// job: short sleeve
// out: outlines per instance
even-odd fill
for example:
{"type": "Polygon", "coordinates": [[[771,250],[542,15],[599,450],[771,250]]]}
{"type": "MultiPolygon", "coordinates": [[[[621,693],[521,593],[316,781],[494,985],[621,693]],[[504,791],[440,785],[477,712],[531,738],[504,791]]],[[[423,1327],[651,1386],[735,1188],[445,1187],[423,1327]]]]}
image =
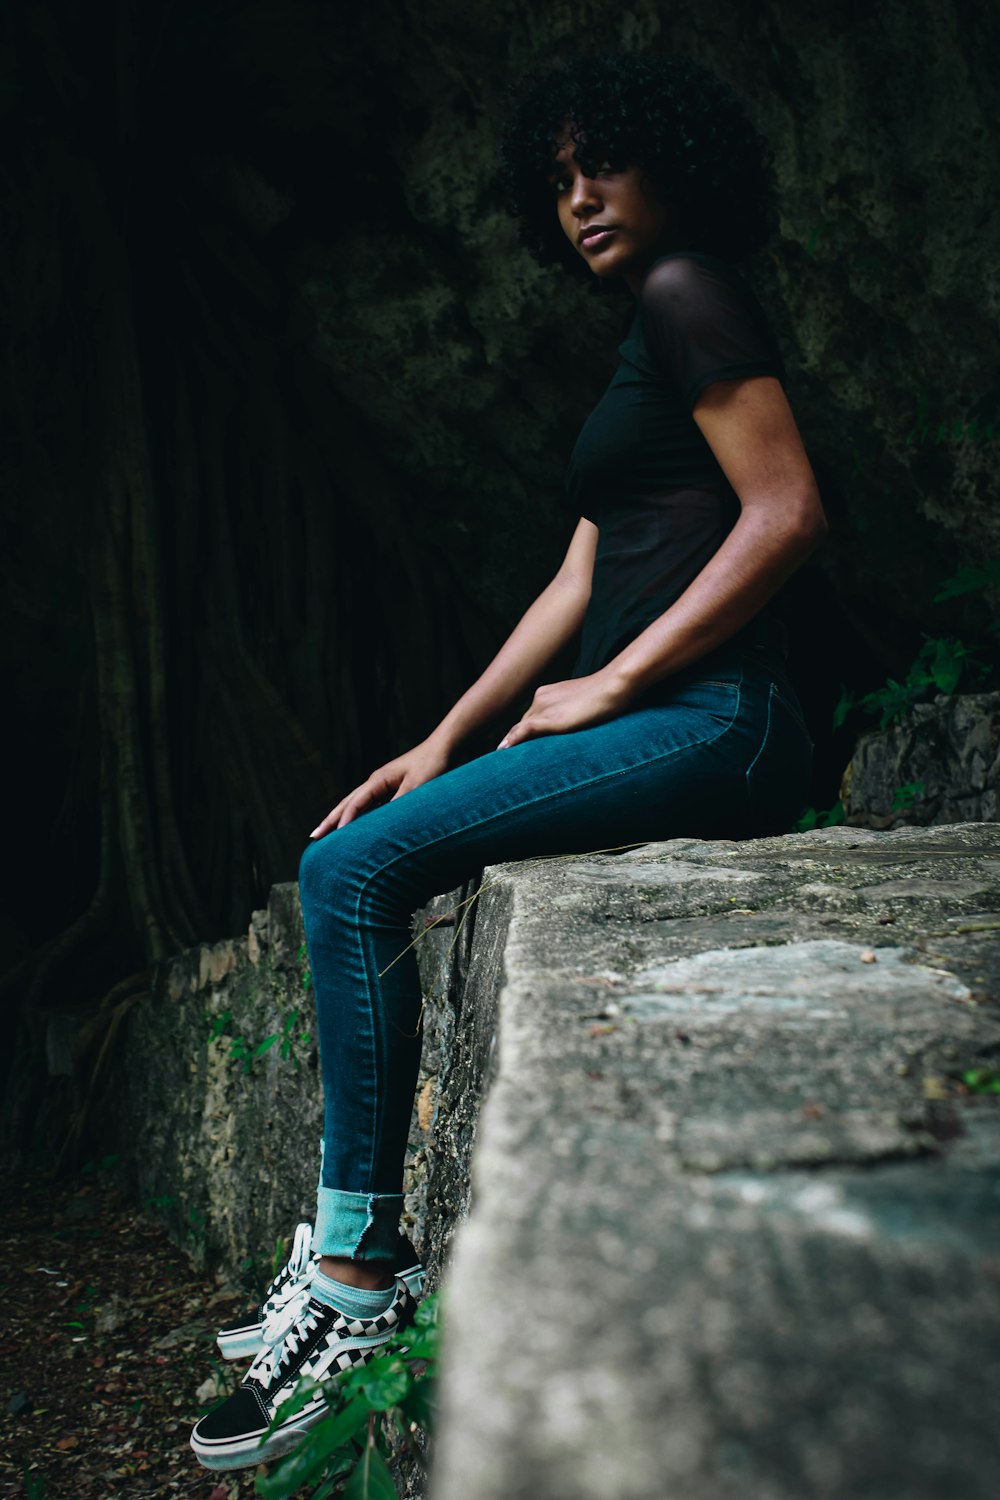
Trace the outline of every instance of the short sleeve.
{"type": "Polygon", "coordinates": [[[738,273],[721,261],[675,255],[656,262],[646,277],[639,296],[639,313],[643,333],[655,367],[672,383],[690,411],[703,390],[713,382],[770,374],[784,382],[784,367],[762,310],[738,273]]]}

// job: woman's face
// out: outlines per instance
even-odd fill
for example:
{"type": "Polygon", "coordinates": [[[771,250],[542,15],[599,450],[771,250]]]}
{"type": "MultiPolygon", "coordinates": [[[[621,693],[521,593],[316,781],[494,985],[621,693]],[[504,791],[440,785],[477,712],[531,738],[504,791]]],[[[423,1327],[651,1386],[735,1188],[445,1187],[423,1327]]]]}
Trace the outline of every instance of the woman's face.
{"type": "Polygon", "coordinates": [[[567,132],[560,140],[551,175],[560,223],[565,234],[596,276],[622,276],[634,290],[651,261],[671,248],[673,216],[663,198],[637,166],[616,170],[607,162],[593,169],[594,175],[589,177],[575,155],[579,145],[567,132]]]}

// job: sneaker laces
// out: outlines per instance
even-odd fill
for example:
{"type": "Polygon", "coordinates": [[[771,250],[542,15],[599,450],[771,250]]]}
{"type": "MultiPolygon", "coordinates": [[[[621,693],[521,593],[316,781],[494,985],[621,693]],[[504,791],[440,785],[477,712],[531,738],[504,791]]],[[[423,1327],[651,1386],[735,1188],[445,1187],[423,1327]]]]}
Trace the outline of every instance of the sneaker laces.
{"type": "Polygon", "coordinates": [[[262,1329],[264,1348],[249,1373],[266,1384],[273,1378],[298,1350],[305,1339],[319,1323],[319,1315],[312,1305],[309,1287],[304,1287],[266,1317],[262,1329]]]}
{"type": "Polygon", "coordinates": [[[299,1279],[309,1262],[312,1237],[312,1228],[310,1222],[303,1222],[298,1225],[295,1232],[292,1249],[285,1268],[292,1280],[299,1279]]]}
{"type": "Polygon", "coordinates": [[[309,1265],[312,1234],[311,1226],[307,1221],[298,1225],[295,1231],[292,1248],[287,1261],[268,1286],[263,1299],[265,1302],[276,1296],[281,1297],[287,1294],[287,1288],[302,1279],[309,1265]]]}

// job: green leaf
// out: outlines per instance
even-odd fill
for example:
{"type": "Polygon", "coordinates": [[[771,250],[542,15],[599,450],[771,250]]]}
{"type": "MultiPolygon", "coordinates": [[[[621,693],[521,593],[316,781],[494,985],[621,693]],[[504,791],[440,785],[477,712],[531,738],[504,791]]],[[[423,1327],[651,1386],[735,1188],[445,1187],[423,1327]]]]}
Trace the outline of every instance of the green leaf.
{"type": "Polygon", "coordinates": [[[832,718],[832,728],[835,730],[841,727],[856,706],[858,701],[848,691],[842,684],[840,696],[834,708],[832,718]]]}
{"type": "Polygon", "coordinates": [[[967,1069],[962,1075],[962,1081],[973,1094],[1000,1094],[1000,1075],[987,1068],[967,1069]]]}
{"type": "Polygon", "coordinates": [[[430,1433],[434,1430],[437,1415],[436,1394],[436,1383],[432,1375],[428,1374],[416,1380],[410,1393],[400,1403],[400,1409],[408,1420],[416,1423],[430,1433]]]}
{"type": "MultiPolygon", "coordinates": [[[[845,810],[842,803],[838,800],[829,810],[818,810],[812,806],[806,809],[794,825],[794,831],[811,831],[815,829],[833,827],[844,823],[846,816],[845,810]]],[[[436,1357],[436,1351],[432,1357],[436,1357]]]]}
{"type": "Polygon", "coordinates": [[[410,1365],[416,1362],[435,1361],[439,1356],[439,1337],[437,1329],[432,1329],[414,1335],[412,1331],[405,1349],[401,1351],[410,1365]]]}
{"type": "Polygon", "coordinates": [[[421,1329],[438,1329],[440,1322],[440,1295],[437,1291],[422,1300],[415,1312],[413,1320],[414,1326],[421,1329]]]}
{"type": "Polygon", "coordinates": [[[935,685],[944,695],[951,695],[955,690],[961,677],[967,650],[962,642],[949,639],[940,639],[935,642],[935,648],[931,666],[931,674],[935,685]]]}
{"type": "Polygon", "coordinates": [[[233,1019],[231,1010],[226,1009],[213,1019],[209,1015],[205,1018],[211,1022],[208,1039],[209,1043],[219,1038],[233,1019]]]}
{"type": "Polygon", "coordinates": [[[281,1033],[274,1033],[263,1040],[254,1050],[252,1054],[252,1060],[256,1060],[262,1056],[279,1041],[281,1037],[281,1033]]]}
{"type": "MultiPolygon", "coordinates": [[[[363,1388],[369,1378],[369,1368],[365,1366],[358,1366],[345,1371],[336,1373],[323,1387],[328,1400],[332,1402],[340,1401],[345,1402],[363,1393],[363,1388]]],[[[371,1362],[385,1356],[381,1349],[371,1362]]]]}
{"type": "Polygon", "coordinates": [[[866,695],[861,701],[862,707],[871,712],[881,712],[880,729],[884,729],[904,714],[930,685],[933,679],[921,672],[915,663],[904,684],[890,677],[884,687],[866,695]]]}
{"type": "Polygon", "coordinates": [[[313,1493],[309,1500],[330,1500],[335,1495],[342,1495],[343,1491],[341,1481],[344,1475],[350,1472],[355,1467],[357,1460],[357,1453],[352,1453],[339,1459],[332,1460],[320,1485],[313,1493]]]}
{"type": "Polygon", "coordinates": [[[983,567],[965,566],[945,581],[932,601],[938,603],[970,593],[1000,586],[1000,559],[995,559],[988,562],[983,567]]]}
{"type": "Polygon", "coordinates": [[[925,785],[924,781],[917,781],[900,786],[895,791],[891,811],[896,811],[911,807],[924,795],[925,785]]]}
{"type": "Polygon", "coordinates": [[[344,1500],[398,1500],[398,1494],[389,1469],[374,1444],[369,1443],[346,1485],[344,1491],[344,1500]]]}
{"type": "Polygon", "coordinates": [[[268,1476],[258,1478],[255,1492],[265,1500],[288,1500],[297,1488],[319,1477],[318,1472],[333,1454],[353,1437],[368,1419],[369,1411],[368,1404],[359,1398],[337,1414],[326,1418],[308,1432],[301,1444],[278,1463],[268,1476]]]}
{"type": "Polygon", "coordinates": [[[374,1411],[384,1411],[402,1401],[409,1392],[413,1382],[413,1377],[408,1367],[402,1359],[396,1358],[391,1360],[373,1361],[364,1369],[368,1378],[361,1382],[361,1389],[374,1411]]]}

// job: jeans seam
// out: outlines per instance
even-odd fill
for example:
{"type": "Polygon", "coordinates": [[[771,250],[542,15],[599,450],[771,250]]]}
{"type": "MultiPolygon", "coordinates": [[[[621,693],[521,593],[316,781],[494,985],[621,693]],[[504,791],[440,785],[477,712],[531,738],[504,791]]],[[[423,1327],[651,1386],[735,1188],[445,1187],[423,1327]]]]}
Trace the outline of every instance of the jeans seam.
{"type": "Polygon", "coordinates": [[[804,716],[799,708],[789,701],[778,684],[772,682],[772,692],[774,697],[792,718],[803,732],[811,745],[812,741],[804,716]]]}
{"type": "MultiPolygon", "coordinates": [[[[738,717],[742,700],[743,674],[742,669],[738,681],[715,684],[736,690],[732,715],[718,733],[628,766],[604,772],[570,788],[564,787],[541,798],[528,800],[485,819],[468,823],[420,846],[422,852],[472,830],[487,827],[490,822],[500,821],[530,806],[541,806],[571,791],[578,792],[627,774],[641,766],[645,768],[667,760],[679,753],[717,742],[731,729],[738,717]]],[[[360,907],[372,884],[380,877],[414,852],[411,848],[371,872],[361,885],[355,902],[354,915],[357,931],[361,933],[360,907]]],[[[369,998],[368,1006],[373,1042],[376,1034],[373,997],[380,977],[376,968],[374,985],[366,943],[361,939],[360,944],[369,998]]],[[[369,1162],[369,1180],[373,1178],[380,1141],[380,1132],[372,1128],[372,1150],[369,1162]]],[[[376,1096],[373,1109],[373,1124],[377,1123],[380,1112],[378,1106],[381,1089],[376,1068],[376,1096]]]]}
{"type": "Polygon", "coordinates": [[[752,808],[752,796],[751,777],[756,766],[767,746],[771,730],[771,715],[772,705],[775,694],[775,686],[772,682],[769,686],[766,723],[763,737],[759,749],[745,772],[745,781],[748,806],[752,808]]]}

